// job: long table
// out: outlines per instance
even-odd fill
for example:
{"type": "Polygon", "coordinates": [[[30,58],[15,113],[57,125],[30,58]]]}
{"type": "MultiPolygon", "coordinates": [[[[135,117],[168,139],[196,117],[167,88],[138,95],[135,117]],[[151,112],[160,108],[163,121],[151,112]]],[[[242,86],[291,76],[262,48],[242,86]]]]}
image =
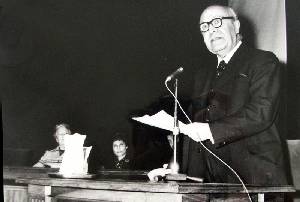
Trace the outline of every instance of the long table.
{"type": "MultiPolygon", "coordinates": [[[[19,176],[15,178],[15,183],[21,185],[27,186],[28,201],[35,202],[47,202],[51,201],[66,202],[74,201],[79,202],[98,201],[143,202],[145,201],[150,202],[202,202],[206,202],[210,201],[217,202],[223,201],[238,202],[249,201],[244,189],[240,184],[214,183],[179,182],[175,181],[149,182],[145,177],[145,172],[127,171],[118,171],[114,173],[110,171],[103,171],[102,174],[93,179],[79,179],[57,178],[49,177],[46,171],[39,176],[35,173],[33,177],[28,175],[24,176],[19,176]]],[[[267,186],[247,185],[247,188],[254,201],[266,201],[274,196],[283,201],[284,199],[283,195],[296,190],[291,186],[267,186]]]]}

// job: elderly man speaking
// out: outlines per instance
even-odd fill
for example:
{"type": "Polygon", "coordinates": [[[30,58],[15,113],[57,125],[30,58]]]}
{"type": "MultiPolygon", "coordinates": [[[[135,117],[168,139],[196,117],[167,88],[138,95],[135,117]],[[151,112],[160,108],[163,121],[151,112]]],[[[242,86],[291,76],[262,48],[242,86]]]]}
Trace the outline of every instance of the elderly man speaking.
{"type": "Polygon", "coordinates": [[[201,15],[199,25],[206,47],[212,54],[216,55],[216,61],[214,65],[205,67],[196,75],[193,100],[191,108],[193,122],[180,129],[181,132],[186,134],[184,142],[182,171],[190,176],[203,177],[206,182],[220,182],[239,183],[237,176],[226,166],[203,147],[202,143],[231,167],[241,178],[245,183],[266,185],[287,184],[287,180],[284,167],[284,159],[281,139],[275,121],[278,117],[282,71],[277,58],[273,53],[248,47],[242,40],[240,32],[240,22],[234,10],[225,6],[214,5],[205,9],[201,15]]]}

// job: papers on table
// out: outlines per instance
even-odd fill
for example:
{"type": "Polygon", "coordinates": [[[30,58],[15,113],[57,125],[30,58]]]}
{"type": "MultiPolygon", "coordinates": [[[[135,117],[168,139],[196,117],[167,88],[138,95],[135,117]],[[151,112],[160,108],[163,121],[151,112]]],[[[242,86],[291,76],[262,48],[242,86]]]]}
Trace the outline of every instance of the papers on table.
{"type": "Polygon", "coordinates": [[[88,172],[88,164],[87,160],[91,150],[92,146],[90,147],[83,147],[84,142],[86,138],[86,135],[83,135],[76,133],[72,135],[65,135],[64,138],[65,150],[61,165],[60,166],[59,173],[67,177],[69,177],[87,174],[88,172]]]}

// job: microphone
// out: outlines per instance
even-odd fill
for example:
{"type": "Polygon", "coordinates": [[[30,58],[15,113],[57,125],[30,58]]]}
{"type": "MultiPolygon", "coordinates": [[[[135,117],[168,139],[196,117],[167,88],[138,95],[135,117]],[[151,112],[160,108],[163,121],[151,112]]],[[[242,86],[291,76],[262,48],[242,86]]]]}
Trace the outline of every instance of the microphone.
{"type": "Polygon", "coordinates": [[[181,67],[179,68],[171,74],[166,78],[166,82],[168,82],[174,78],[174,77],[183,72],[184,68],[183,70],[183,67],[181,67]]]}

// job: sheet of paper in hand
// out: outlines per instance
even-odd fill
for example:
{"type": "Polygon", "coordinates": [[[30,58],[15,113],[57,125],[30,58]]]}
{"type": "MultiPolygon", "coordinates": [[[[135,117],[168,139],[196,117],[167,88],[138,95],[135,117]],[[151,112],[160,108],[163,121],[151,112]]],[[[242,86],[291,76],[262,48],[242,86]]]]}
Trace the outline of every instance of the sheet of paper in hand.
{"type": "MultiPolygon", "coordinates": [[[[174,118],[163,110],[162,110],[157,113],[151,116],[147,115],[145,115],[141,117],[133,117],[132,119],[137,121],[148,125],[166,130],[173,131],[174,127],[174,118]]],[[[187,125],[179,121],[179,128],[181,128],[187,125]]]]}

